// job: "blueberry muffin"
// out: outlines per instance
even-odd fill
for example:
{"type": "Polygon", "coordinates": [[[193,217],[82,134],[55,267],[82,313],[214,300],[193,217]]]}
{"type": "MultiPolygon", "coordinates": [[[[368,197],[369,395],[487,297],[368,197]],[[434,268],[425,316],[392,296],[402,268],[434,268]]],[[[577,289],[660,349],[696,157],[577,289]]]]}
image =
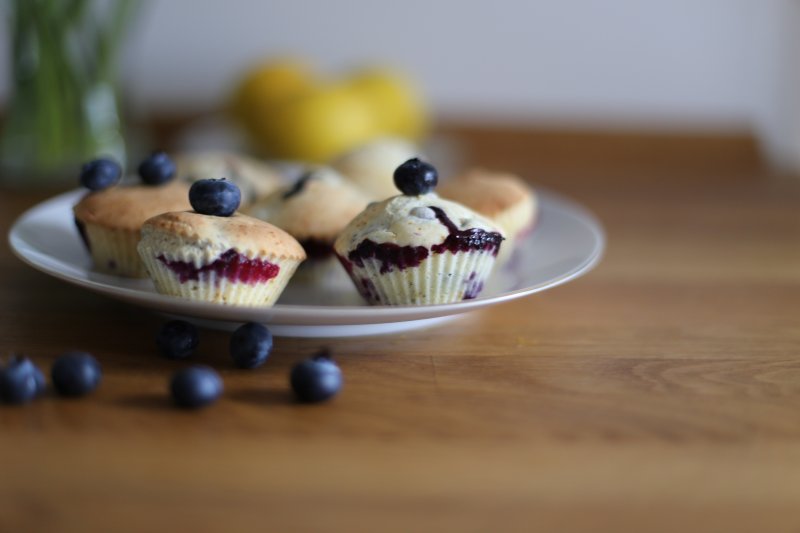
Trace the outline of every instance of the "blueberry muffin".
{"type": "Polygon", "coordinates": [[[404,194],[371,205],[354,219],[336,240],[335,249],[338,257],[362,296],[371,304],[398,305],[443,304],[477,297],[490,274],[504,238],[502,231],[498,226],[462,205],[438,197],[433,191],[438,178],[433,166],[413,158],[400,166],[395,173],[395,182],[404,194]]]}
{"type": "Polygon", "coordinates": [[[335,240],[348,223],[368,205],[369,199],[359,190],[347,182],[334,170],[324,167],[309,168],[294,184],[282,188],[249,208],[248,213],[273,224],[286,231],[301,243],[308,258],[298,270],[295,281],[308,282],[323,282],[348,281],[335,257],[333,245],[335,240]]]}
{"type": "Polygon", "coordinates": [[[147,273],[138,255],[137,250],[142,225],[147,219],[164,212],[190,209],[188,198],[189,185],[174,181],[163,186],[135,185],[122,185],[88,193],[74,206],[73,211],[76,225],[85,244],[91,255],[96,271],[127,277],[146,277],[147,273]]]}
{"type": "Polygon", "coordinates": [[[158,292],[187,299],[224,304],[248,306],[269,306],[274,304],[299,265],[306,257],[304,250],[297,241],[284,231],[266,222],[235,212],[240,200],[240,193],[230,181],[209,179],[196,182],[189,193],[193,211],[169,212],[150,219],[143,225],[138,251],[158,292]]]}

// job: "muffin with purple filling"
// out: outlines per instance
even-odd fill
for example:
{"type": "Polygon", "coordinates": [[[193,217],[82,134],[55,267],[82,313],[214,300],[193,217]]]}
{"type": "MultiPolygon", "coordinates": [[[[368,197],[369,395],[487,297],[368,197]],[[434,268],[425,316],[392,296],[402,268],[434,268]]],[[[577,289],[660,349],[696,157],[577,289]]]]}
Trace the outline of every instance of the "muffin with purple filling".
{"type": "Polygon", "coordinates": [[[117,184],[121,178],[122,170],[116,163],[107,159],[98,159],[85,164],[81,173],[81,184],[90,190],[73,208],[74,220],[81,237],[92,258],[95,270],[124,277],[146,277],[147,273],[137,253],[141,227],[146,220],[161,213],[189,208],[188,194],[189,185],[172,180],[171,164],[163,153],[157,153],[143,162],[142,184],[117,184]]]}
{"type": "Polygon", "coordinates": [[[419,159],[411,159],[398,167],[394,175],[395,183],[403,194],[369,206],[348,225],[336,241],[335,248],[338,257],[362,296],[372,304],[396,305],[444,304],[477,297],[489,276],[504,238],[502,230],[493,223],[460,204],[439,198],[433,191],[438,180],[435,168],[419,159]]]}
{"type": "Polygon", "coordinates": [[[189,199],[194,211],[169,212],[150,219],[143,225],[138,251],[158,292],[188,299],[224,304],[248,306],[269,306],[274,304],[298,266],[306,257],[301,245],[285,231],[265,222],[236,212],[242,196],[234,183],[221,179],[209,179],[196,182],[190,190],[189,199]]]}
{"type": "Polygon", "coordinates": [[[250,207],[249,214],[273,224],[286,231],[301,243],[308,258],[298,270],[295,280],[303,282],[321,282],[330,283],[340,281],[348,282],[335,257],[333,245],[339,234],[355,216],[367,206],[369,198],[347,182],[334,170],[324,167],[315,167],[302,174],[294,184],[283,188],[250,207]]]}

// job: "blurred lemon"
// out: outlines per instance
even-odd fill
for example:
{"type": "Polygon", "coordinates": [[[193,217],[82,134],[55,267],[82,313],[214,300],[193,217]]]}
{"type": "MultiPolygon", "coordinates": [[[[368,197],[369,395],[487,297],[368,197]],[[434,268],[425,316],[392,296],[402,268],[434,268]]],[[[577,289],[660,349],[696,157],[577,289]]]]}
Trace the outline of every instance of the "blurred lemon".
{"type": "Polygon", "coordinates": [[[286,58],[261,64],[247,72],[234,91],[230,104],[232,114],[244,126],[258,150],[272,157],[325,162],[338,155],[380,137],[395,136],[417,141],[427,129],[427,117],[419,95],[408,79],[397,72],[383,68],[364,69],[337,83],[321,82],[306,61],[286,58]]]}
{"type": "Polygon", "coordinates": [[[380,132],[377,126],[371,107],[367,101],[345,84],[322,85],[290,99],[274,112],[265,137],[270,139],[269,151],[274,157],[320,162],[326,162],[341,153],[363,144],[376,137],[380,132]]]}
{"type": "Polygon", "coordinates": [[[270,140],[263,137],[271,130],[272,114],[291,98],[303,92],[311,90],[317,83],[312,67],[301,59],[285,58],[263,63],[249,70],[235,89],[231,104],[231,112],[246,128],[259,144],[269,144],[270,140]]]}
{"type": "Polygon", "coordinates": [[[428,126],[427,115],[420,95],[409,79],[398,72],[384,68],[371,68],[357,72],[350,77],[349,84],[369,105],[380,130],[385,135],[395,135],[413,140],[417,140],[423,136],[428,126]]]}

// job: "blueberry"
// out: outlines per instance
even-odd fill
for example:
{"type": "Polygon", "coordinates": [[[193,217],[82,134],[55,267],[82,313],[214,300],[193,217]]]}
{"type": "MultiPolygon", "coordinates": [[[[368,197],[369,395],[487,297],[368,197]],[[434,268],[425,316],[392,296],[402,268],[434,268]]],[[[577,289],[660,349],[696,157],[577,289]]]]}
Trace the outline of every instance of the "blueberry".
{"type": "Polygon", "coordinates": [[[53,365],[51,372],[52,383],[55,389],[60,395],[77,397],[86,395],[95,390],[100,383],[102,376],[101,367],[95,358],[86,352],[72,351],[58,357],[53,365]]]}
{"type": "Polygon", "coordinates": [[[5,367],[0,370],[0,398],[4,402],[14,404],[23,404],[29,402],[44,391],[45,385],[44,377],[40,370],[35,366],[29,358],[22,356],[13,356],[5,367]]]}
{"type": "Polygon", "coordinates": [[[309,359],[302,361],[294,366],[291,371],[290,378],[291,387],[300,401],[311,403],[325,401],[338,393],[342,386],[343,380],[341,370],[331,359],[328,351],[324,351],[309,359]]]}
{"type": "Polygon", "coordinates": [[[397,188],[405,195],[414,196],[429,193],[435,188],[438,182],[438,173],[433,166],[417,158],[413,158],[400,165],[394,172],[394,182],[397,188]]]}
{"type": "Polygon", "coordinates": [[[199,343],[199,336],[197,328],[192,324],[188,322],[179,320],[173,320],[164,324],[159,331],[156,337],[156,343],[159,353],[163,356],[170,359],[183,359],[188,357],[192,354],[199,343]]]}
{"type": "Polygon", "coordinates": [[[218,373],[208,366],[196,365],[181,370],[175,373],[171,381],[170,388],[173,399],[178,406],[193,409],[203,407],[216,401],[223,392],[223,382],[218,373]]]}
{"type": "Polygon", "coordinates": [[[252,369],[261,366],[267,359],[272,351],[273,343],[272,335],[268,328],[258,323],[251,322],[245,324],[237,329],[232,335],[230,341],[230,353],[236,366],[247,369],[252,369]]]}
{"type": "Polygon", "coordinates": [[[176,172],[176,168],[175,164],[165,152],[158,151],[153,153],[147,158],[141,162],[138,168],[138,172],[143,183],[150,185],[159,185],[170,181],[174,176],[176,172]]]}
{"type": "Polygon", "coordinates": [[[197,213],[208,215],[227,217],[232,215],[238,208],[241,202],[241,194],[239,189],[233,182],[223,179],[207,179],[199,180],[192,184],[189,193],[189,200],[192,207],[197,213]]]}
{"type": "Polygon", "coordinates": [[[87,162],[82,166],[80,176],[80,185],[92,191],[97,191],[105,189],[114,185],[121,179],[122,170],[119,164],[112,160],[104,158],[100,158],[87,162]]]}

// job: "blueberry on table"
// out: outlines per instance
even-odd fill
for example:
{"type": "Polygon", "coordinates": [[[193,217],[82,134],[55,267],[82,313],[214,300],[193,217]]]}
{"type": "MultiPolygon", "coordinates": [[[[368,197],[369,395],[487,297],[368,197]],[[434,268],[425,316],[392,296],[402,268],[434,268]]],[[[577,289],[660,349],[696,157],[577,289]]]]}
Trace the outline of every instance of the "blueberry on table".
{"type": "Polygon", "coordinates": [[[230,354],[236,366],[247,369],[252,369],[261,366],[267,359],[272,351],[273,343],[272,335],[268,328],[263,325],[258,323],[251,322],[243,325],[236,330],[232,335],[230,339],[230,354]]]}
{"type": "Polygon", "coordinates": [[[142,182],[148,185],[159,185],[170,181],[174,176],[176,172],[176,165],[168,155],[164,152],[159,151],[152,154],[139,164],[138,171],[142,182]]]}
{"type": "Polygon", "coordinates": [[[322,402],[336,395],[342,387],[343,381],[341,370],[330,357],[329,351],[322,351],[318,355],[300,362],[291,369],[290,382],[292,390],[300,401],[310,403],[322,402]]]}
{"type": "Polygon", "coordinates": [[[45,385],[44,377],[40,370],[35,366],[29,358],[22,356],[12,356],[7,365],[0,370],[0,398],[3,402],[13,404],[21,404],[28,403],[44,391],[45,385]]]}
{"type": "Polygon", "coordinates": [[[80,176],[80,185],[92,191],[99,191],[111,187],[121,180],[122,172],[121,166],[116,162],[110,159],[100,158],[87,162],[82,166],[80,176]]]}
{"type": "Polygon", "coordinates": [[[53,365],[51,372],[52,383],[56,391],[63,396],[77,397],[86,395],[94,391],[101,382],[102,374],[101,367],[95,358],[86,352],[72,351],[58,357],[53,365]]]}
{"type": "Polygon", "coordinates": [[[207,179],[199,180],[192,184],[189,193],[189,200],[192,207],[197,213],[216,216],[225,217],[231,216],[238,208],[241,202],[241,193],[238,187],[232,182],[223,178],[221,179],[207,179]]]}
{"type": "Polygon", "coordinates": [[[393,176],[395,185],[404,195],[413,196],[430,193],[437,185],[438,181],[438,172],[432,165],[417,158],[413,158],[408,160],[399,166],[394,172],[393,176]]]}
{"type": "Polygon", "coordinates": [[[197,409],[210,404],[217,400],[223,391],[223,382],[218,373],[208,366],[196,365],[181,370],[174,374],[170,384],[171,395],[174,401],[178,406],[189,409],[197,409]]]}
{"type": "Polygon", "coordinates": [[[188,322],[180,320],[172,320],[164,324],[160,329],[156,337],[156,344],[160,355],[170,359],[183,359],[189,357],[194,351],[199,343],[199,334],[197,328],[192,324],[188,322]]]}

